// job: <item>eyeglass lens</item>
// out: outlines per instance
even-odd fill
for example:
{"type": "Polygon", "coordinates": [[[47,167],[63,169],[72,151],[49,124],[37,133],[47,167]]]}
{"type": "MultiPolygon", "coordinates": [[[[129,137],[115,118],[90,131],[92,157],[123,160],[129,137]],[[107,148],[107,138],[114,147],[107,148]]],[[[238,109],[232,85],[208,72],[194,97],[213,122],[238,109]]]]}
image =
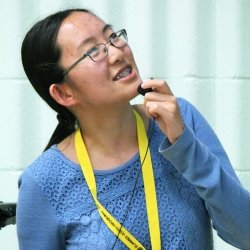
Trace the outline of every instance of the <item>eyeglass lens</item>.
{"type": "MultiPolygon", "coordinates": [[[[90,56],[92,60],[96,62],[101,60],[107,56],[108,52],[106,45],[107,44],[98,44],[89,51],[88,55],[90,56]]],[[[127,44],[127,37],[126,32],[124,29],[122,30],[112,34],[110,38],[108,43],[110,43],[117,48],[120,48],[127,44]]]]}
{"type": "Polygon", "coordinates": [[[82,60],[88,56],[95,62],[99,61],[105,58],[108,54],[108,50],[106,45],[109,43],[117,48],[120,48],[126,45],[127,43],[127,34],[125,29],[123,29],[115,33],[113,33],[106,44],[102,43],[95,46],[86,53],[79,59],[74,63],[67,69],[62,73],[63,77],[74,67],[82,60]]]}

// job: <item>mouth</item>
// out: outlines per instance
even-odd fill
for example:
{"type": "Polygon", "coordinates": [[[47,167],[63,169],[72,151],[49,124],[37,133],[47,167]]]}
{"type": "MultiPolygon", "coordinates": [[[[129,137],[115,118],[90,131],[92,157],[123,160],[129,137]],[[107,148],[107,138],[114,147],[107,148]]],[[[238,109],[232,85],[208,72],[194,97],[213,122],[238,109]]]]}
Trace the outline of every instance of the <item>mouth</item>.
{"type": "Polygon", "coordinates": [[[115,77],[112,79],[115,81],[126,77],[131,74],[132,70],[131,66],[127,65],[126,66],[119,70],[115,77]]]}

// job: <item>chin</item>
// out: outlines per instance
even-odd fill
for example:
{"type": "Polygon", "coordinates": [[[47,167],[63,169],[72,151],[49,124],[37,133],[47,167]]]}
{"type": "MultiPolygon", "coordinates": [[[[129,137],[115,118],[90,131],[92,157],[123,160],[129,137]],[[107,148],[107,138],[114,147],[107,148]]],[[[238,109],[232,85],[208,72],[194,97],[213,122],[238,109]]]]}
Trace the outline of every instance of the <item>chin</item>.
{"type": "Polygon", "coordinates": [[[130,101],[131,100],[137,97],[139,94],[137,91],[137,89],[140,84],[141,83],[137,84],[131,93],[130,97],[130,101]]]}

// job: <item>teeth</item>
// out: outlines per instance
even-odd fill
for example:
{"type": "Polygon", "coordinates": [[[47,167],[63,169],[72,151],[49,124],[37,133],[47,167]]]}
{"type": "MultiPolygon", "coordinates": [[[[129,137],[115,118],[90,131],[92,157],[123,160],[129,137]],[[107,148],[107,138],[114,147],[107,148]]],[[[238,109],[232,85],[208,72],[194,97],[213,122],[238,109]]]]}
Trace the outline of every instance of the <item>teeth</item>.
{"type": "Polygon", "coordinates": [[[131,70],[130,68],[127,68],[119,74],[116,78],[117,79],[118,79],[128,76],[130,74],[131,70]]]}

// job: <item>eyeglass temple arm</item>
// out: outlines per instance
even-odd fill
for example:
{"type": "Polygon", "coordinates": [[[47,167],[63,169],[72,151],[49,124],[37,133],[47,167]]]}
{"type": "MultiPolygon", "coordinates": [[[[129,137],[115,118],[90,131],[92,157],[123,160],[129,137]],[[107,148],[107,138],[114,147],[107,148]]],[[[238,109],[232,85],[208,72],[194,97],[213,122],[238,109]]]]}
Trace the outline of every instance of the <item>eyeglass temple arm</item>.
{"type": "Polygon", "coordinates": [[[64,70],[62,74],[63,76],[63,77],[68,74],[69,71],[74,67],[75,67],[76,63],[77,64],[86,57],[89,55],[87,53],[85,54],[81,57],[67,69],[65,71],[64,70]]]}

